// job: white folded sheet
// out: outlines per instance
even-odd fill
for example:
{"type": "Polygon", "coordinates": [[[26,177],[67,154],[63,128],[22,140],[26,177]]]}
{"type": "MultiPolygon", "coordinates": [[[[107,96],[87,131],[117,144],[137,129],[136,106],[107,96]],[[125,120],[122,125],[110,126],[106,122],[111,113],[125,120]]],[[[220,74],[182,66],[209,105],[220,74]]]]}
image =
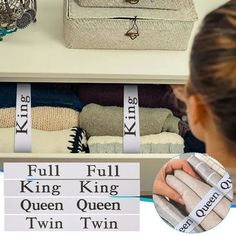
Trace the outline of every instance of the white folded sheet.
{"type": "MultiPolygon", "coordinates": [[[[174,133],[164,132],[159,134],[153,135],[141,136],[141,153],[183,153],[184,145],[184,141],[182,137],[174,133]]],[[[123,138],[118,136],[93,136],[89,138],[88,142],[89,148],[91,153],[122,153],[123,151],[123,138]]]]}

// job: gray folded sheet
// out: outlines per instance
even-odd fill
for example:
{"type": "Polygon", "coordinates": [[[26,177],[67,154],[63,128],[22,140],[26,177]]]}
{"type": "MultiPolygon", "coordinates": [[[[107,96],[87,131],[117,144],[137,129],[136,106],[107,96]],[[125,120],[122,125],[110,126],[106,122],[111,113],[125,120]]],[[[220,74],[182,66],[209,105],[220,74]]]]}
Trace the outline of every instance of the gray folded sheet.
{"type": "MultiPolygon", "coordinates": [[[[218,182],[222,179],[222,176],[209,167],[205,162],[201,161],[193,154],[187,160],[198,174],[201,176],[203,180],[212,186],[212,187],[217,186],[218,182]]],[[[226,195],[226,196],[232,203],[233,197],[233,190],[226,195]]]]}
{"type": "MultiPolygon", "coordinates": [[[[179,210],[166,199],[166,198],[159,195],[155,195],[154,193],[153,198],[154,204],[157,211],[161,218],[174,228],[175,227],[183,220],[186,216],[183,215],[180,210],[179,210]]],[[[204,231],[200,226],[196,226],[195,229],[193,229],[191,233],[199,233],[204,231]]]]}
{"type": "MultiPolygon", "coordinates": [[[[173,175],[167,175],[166,178],[166,183],[172,188],[180,194],[185,204],[185,208],[189,215],[192,211],[193,211],[196,206],[200,203],[202,199],[188,186],[185,184],[175,176],[173,175]]],[[[214,211],[210,211],[200,223],[201,227],[205,229],[206,230],[208,230],[214,227],[219,224],[222,220],[214,211]]]]}
{"type": "Polygon", "coordinates": [[[201,161],[205,162],[206,164],[220,175],[223,177],[226,173],[226,171],[222,165],[216,160],[206,154],[197,153],[193,154],[201,161]]]}
{"type": "MultiPolygon", "coordinates": [[[[123,136],[123,124],[124,126],[123,108],[119,107],[112,106],[108,107],[102,106],[95,104],[90,104],[84,107],[80,115],[80,127],[86,130],[88,137],[93,136],[123,136]]],[[[162,132],[170,132],[174,133],[179,134],[179,118],[175,117],[171,111],[171,110],[164,108],[139,108],[140,124],[140,135],[143,136],[153,134],[158,134],[162,132]]]]}
{"type": "MultiPolygon", "coordinates": [[[[176,170],[170,175],[166,175],[166,181],[169,186],[177,191],[181,196],[185,204],[186,212],[179,211],[178,204],[171,203],[164,197],[157,195],[153,195],[153,198],[156,209],[161,217],[169,224],[174,228],[184,219],[205,196],[213,186],[214,188],[222,178],[226,172],[224,168],[216,161],[212,159],[205,155],[193,153],[189,153],[187,154],[182,154],[181,159],[187,160],[199,176],[201,176],[202,180],[199,180],[189,175],[182,170],[176,170]]],[[[233,196],[233,191],[226,196],[221,199],[221,200],[199,225],[191,233],[201,232],[210,229],[214,227],[222,221],[225,217],[229,211],[233,196]]]]}
{"type": "MultiPolygon", "coordinates": [[[[175,170],[174,173],[175,176],[185,184],[191,188],[199,197],[203,199],[209,191],[210,191],[212,187],[204,182],[195,178],[191,176],[187,173],[181,170],[175,170]]],[[[214,211],[223,219],[225,218],[229,211],[231,204],[231,202],[225,197],[223,197],[219,203],[214,207],[214,211]]]]}

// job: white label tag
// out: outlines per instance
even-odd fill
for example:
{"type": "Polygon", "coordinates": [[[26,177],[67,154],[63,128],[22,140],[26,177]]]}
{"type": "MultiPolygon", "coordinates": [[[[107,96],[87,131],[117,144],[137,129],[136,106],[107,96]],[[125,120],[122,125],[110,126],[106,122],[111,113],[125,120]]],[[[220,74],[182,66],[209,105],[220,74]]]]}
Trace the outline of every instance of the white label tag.
{"type": "Polygon", "coordinates": [[[213,187],[213,188],[209,190],[209,191],[206,195],[193,210],[189,215],[189,217],[193,219],[197,224],[200,224],[214,208],[220,201],[224,196],[222,195],[218,189],[213,187]]]}
{"type": "Polygon", "coordinates": [[[139,114],[139,110],[138,91],[138,87],[136,86],[131,85],[127,85],[125,86],[124,87],[124,122],[123,143],[123,152],[126,153],[139,153],[140,151],[140,133],[139,114]]]}
{"type": "Polygon", "coordinates": [[[19,83],[21,84],[17,84],[16,105],[16,117],[15,138],[15,152],[22,153],[26,153],[31,152],[31,142],[32,144],[31,135],[31,85],[29,84],[25,84],[19,83]]]}
{"type": "Polygon", "coordinates": [[[217,187],[219,190],[223,195],[227,195],[231,190],[232,192],[233,187],[232,185],[232,181],[228,173],[226,173],[217,185],[217,187]]]}
{"type": "Polygon", "coordinates": [[[176,226],[175,225],[175,229],[181,232],[189,233],[192,232],[192,231],[198,224],[194,221],[188,216],[186,217],[176,226]]]}

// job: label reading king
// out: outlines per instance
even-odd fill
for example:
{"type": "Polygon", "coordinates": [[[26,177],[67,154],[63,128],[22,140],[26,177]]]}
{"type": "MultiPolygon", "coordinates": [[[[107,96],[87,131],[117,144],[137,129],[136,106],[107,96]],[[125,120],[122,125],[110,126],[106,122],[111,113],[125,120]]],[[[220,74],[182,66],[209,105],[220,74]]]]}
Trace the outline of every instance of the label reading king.
{"type": "Polygon", "coordinates": [[[139,153],[140,151],[140,133],[139,114],[139,110],[138,91],[138,87],[133,85],[128,85],[124,86],[124,121],[123,142],[123,152],[126,153],[139,153]]]}
{"type": "Polygon", "coordinates": [[[22,153],[26,153],[31,152],[31,100],[31,85],[22,83],[24,84],[19,83],[21,84],[17,84],[16,105],[16,117],[15,138],[15,152],[22,153]]]}

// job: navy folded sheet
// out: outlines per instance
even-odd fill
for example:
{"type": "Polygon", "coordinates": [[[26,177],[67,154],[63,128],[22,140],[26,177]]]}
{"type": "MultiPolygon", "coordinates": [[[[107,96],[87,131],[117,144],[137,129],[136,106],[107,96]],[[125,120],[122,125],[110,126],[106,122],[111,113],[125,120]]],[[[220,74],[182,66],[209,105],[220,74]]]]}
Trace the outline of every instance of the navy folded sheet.
{"type": "MultiPolygon", "coordinates": [[[[80,99],[72,89],[64,88],[61,86],[56,87],[55,85],[39,84],[31,84],[31,91],[32,97],[31,101],[32,103],[32,107],[42,106],[63,107],[74,109],[74,110],[81,111],[83,107],[83,104],[80,99]]],[[[6,108],[15,107],[16,105],[16,83],[0,83],[0,108],[6,108]]]]}

